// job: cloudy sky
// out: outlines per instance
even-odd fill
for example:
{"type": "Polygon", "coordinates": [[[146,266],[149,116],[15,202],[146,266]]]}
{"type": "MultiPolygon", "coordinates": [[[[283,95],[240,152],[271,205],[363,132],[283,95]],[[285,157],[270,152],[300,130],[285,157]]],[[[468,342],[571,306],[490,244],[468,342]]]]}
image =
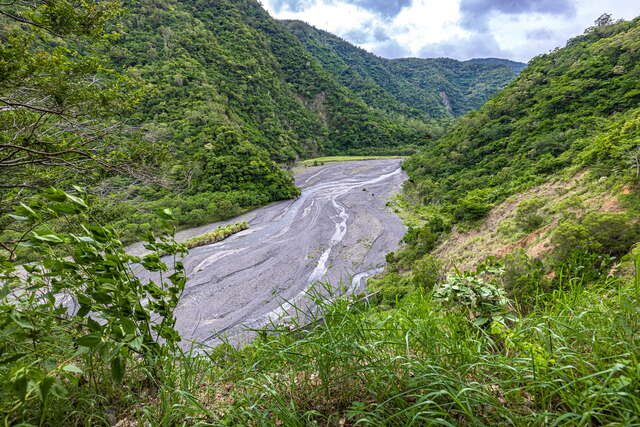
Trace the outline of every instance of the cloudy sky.
{"type": "Polygon", "coordinates": [[[261,0],[264,7],[276,18],[303,20],[321,29],[328,31],[381,56],[391,58],[412,56],[423,57],[451,57],[463,60],[480,57],[501,57],[526,62],[535,55],[546,52],[564,44],[568,38],[582,33],[597,17],[606,12],[613,14],[614,18],[631,19],[640,14],[640,0],[261,0]]]}

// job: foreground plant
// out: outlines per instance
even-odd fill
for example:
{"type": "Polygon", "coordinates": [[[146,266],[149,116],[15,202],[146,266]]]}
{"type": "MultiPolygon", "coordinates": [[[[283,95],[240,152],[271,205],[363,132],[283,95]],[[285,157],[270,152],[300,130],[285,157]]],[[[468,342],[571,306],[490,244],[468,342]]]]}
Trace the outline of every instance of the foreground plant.
{"type": "Polygon", "coordinates": [[[142,258],[128,255],[113,229],[93,223],[86,214],[88,207],[83,199],[57,189],[50,189],[41,196],[19,206],[11,216],[13,220],[27,225],[33,230],[23,244],[39,255],[40,261],[27,265],[17,266],[5,260],[0,263],[0,378],[3,392],[0,401],[0,410],[9,424],[39,419],[40,424],[47,420],[53,402],[78,399],[69,393],[70,388],[76,393],[89,390],[97,394],[99,389],[124,382],[129,366],[135,367],[136,375],[153,379],[163,357],[175,350],[180,337],[176,330],[174,312],[186,283],[183,265],[175,257],[186,254],[186,247],[173,241],[170,211],[159,212],[166,232],[158,238],[148,235],[146,248],[152,252],[142,258]],[[131,270],[136,263],[157,275],[157,280],[144,283],[131,270]],[[72,232],[55,232],[45,224],[52,219],[67,221],[72,232]],[[171,269],[159,258],[161,253],[173,256],[173,265],[171,269]]]}

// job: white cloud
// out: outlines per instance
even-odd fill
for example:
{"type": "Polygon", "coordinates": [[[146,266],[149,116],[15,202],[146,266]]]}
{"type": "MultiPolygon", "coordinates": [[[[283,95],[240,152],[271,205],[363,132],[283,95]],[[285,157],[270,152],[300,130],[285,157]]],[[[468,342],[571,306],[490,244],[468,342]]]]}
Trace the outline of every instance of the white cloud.
{"type": "Polygon", "coordinates": [[[264,7],[275,17],[281,19],[298,19],[340,36],[366,49],[382,56],[440,56],[444,54],[459,59],[493,56],[525,61],[538,54],[545,53],[559,46],[564,46],[567,39],[582,33],[601,13],[610,12],[617,18],[631,19],[640,13],[637,0],[562,0],[565,6],[554,8],[551,0],[543,0],[551,6],[542,7],[538,0],[499,1],[495,5],[487,0],[412,0],[410,6],[402,8],[409,1],[401,0],[387,0],[396,7],[382,9],[380,1],[366,0],[263,0],[264,7]],[[475,19],[485,21],[469,24],[469,10],[473,11],[475,19]],[[495,6],[483,11],[480,4],[486,4],[495,6]],[[385,13],[388,9],[397,12],[395,16],[385,13]],[[465,1],[464,17],[460,6],[465,1]]]}

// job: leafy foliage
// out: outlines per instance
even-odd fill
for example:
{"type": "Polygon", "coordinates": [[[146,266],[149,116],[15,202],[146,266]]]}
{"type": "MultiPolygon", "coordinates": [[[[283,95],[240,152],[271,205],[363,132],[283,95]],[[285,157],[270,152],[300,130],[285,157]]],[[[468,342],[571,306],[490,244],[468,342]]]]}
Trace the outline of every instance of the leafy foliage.
{"type": "Polygon", "coordinates": [[[479,272],[467,272],[450,274],[445,281],[434,289],[434,299],[443,304],[445,308],[456,310],[463,310],[465,314],[476,326],[483,327],[491,326],[494,321],[501,322],[508,311],[507,307],[509,302],[505,292],[497,283],[495,279],[487,281],[486,276],[498,276],[503,274],[504,270],[493,267],[479,272]]]}
{"type": "Polygon", "coordinates": [[[97,163],[107,166],[113,142],[109,135],[114,129],[113,114],[125,111],[135,103],[137,92],[131,85],[129,79],[114,72],[102,51],[115,37],[106,28],[110,21],[121,12],[117,1],[84,2],[63,0],[47,1],[15,1],[0,5],[0,172],[2,179],[0,190],[0,213],[5,213],[31,189],[39,190],[53,183],[67,182],[81,173],[87,183],[99,177],[93,169],[97,163]]]}
{"type": "Polygon", "coordinates": [[[172,240],[173,220],[169,211],[158,212],[167,232],[158,238],[150,235],[146,247],[152,252],[141,258],[128,255],[113,228],[93,224],[86,215],[88,207],[83,199],[60,190],[51,189],[41,196],[20,205],[12,216],[14,220],[34,225],[28,241],[22,244],[41,255],[41,261],[19,267],[3,260],[0,266],[0,334],[2,338],[0,349],[0,382],[3,388],[0,411],[8,415],[8,424],[28,420],[39,411],[41,424],[48,420],[53,405],[78,397],[69,394],[69,388],[78,393],[85,387],[107,384],[119,384],[124,380],[130,365],[152,377],[159,361],[169,352],[176,350],[181,338],[174,328],[175,318],[172,313],[178,303],[186,282],[183,265],[175,259],[171,271],[161,260],[159,254],[184,255],[187,249],[172,240]],[[74,232],[56,233],[47,228],[46,222],[52,218],[65,218],[72,215],[77,220],[79,214],[89,221],[76,225],[74,232]],[[159,280],[143,282],[133,273],[132,266],[138,262],[147,271],[158,273],[159,280]],[[111,374],[103,379],[105,369],[111,374]]]}

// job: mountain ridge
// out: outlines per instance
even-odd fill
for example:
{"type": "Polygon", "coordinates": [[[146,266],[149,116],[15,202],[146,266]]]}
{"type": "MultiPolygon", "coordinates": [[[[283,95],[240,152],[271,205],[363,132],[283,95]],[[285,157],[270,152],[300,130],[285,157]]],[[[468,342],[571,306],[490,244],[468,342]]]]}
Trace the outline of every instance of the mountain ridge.
{"type": "Polygon", "coordinates": [[[280,20],[288,29],[293,32],[311,53],[342,83],[358,94],[370,104],[384,105],[387,111],[415,116],[425,120],[442,119],[459,116],[482,105],[492,94],[506,86],[526,65],[518,62],[496,58],[476,59],[461,61],[449,58],[410,58],[386,59],[358,47],[339,37],[299,20],[280,20]],[[451,101],[451,109],[453,114],[449,114],[440,94],[443,90],[451,101]]]}

